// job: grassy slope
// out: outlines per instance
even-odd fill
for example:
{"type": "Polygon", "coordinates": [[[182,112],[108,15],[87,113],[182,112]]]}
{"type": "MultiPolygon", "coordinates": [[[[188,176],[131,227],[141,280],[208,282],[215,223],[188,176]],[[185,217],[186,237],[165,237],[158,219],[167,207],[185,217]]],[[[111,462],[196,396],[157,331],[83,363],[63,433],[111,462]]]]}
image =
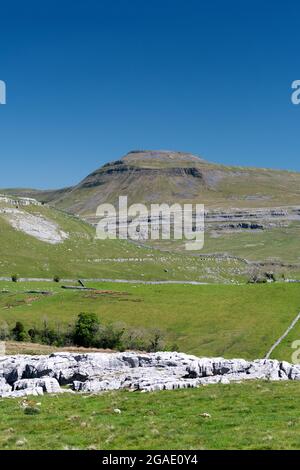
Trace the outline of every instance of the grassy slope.
{"type": "Polygon", "coordinates": [[[85,397],[64,395],[55,397],[45,396],[37,399],[41,404],[41,413],[33,416],[25,416],[18,400],[0,400],[0,449],[7,449],[147,449],[300,449],[300,396],[299,383],[259,383],[255,382],[245,384],[217,385],[188,390],[144,394],[124,392],[105,393],[100,396],[85,397]],[[209,413],[212,418],[202,418],[201,413],[209,413]],[[114,408],[120,408],[121,414],[114,413],[114,408]]]}
{"type": "Polygon", "coordinates": [[[279,260],[288,263],[300,263],[300,226],[299,222],[290,223],[288,227],[277,227],[270,230],[255,230],[243,232],[229,233],[220,232],[219,238],[212,238],[207,236],[205,242],[205,251],[210,252],[229,252],[236,256],[244,257],[250,260],[264,260],[268,259],[279,260]]]}
{"type": "MultiPolygon", "coordinates": [[[[233,231],[229,232],[223,231],[218,232],[218,236],[214,236],[214,231],[210,230],[205,233],[204,247],[200,254],[206,254],[213,253],[218,254],[225,253],[252,261],[261,262],[275,261],[281,263],[299,265],[292,267],[290,266],[285,269],[279,267],[278,272],[284,272],[299,276],[300,274],[300,226],[299,222],[292,222],[286,227],[276,227],[271,229],[259,230],[255,230],[233,231]]],[[[155,248],[179,253],[184,251],[184,241],[176,240],[167,241],[165,240],[149,241],[146,244],[155,248]]]]}
{"type": "MultiPolygon", "coordinates": [[[[107,165],[96,171],[91,179],[95,184],[85,188],[81,183],[73,189],[53,192],[35,193],[43,199],[53,199],[53,204],[63,209],[80,214],[85,217],[94,217],[98,204],[105,202],[116,202],[120,193],[129,195],[129,202],[144,202],[148,204],[155,202],[190,202],[205,203],[206,209],[211,208],[275,207],[282,205],[294,205],[299,203],[300,189],[300,173],[259,168],[251,168],[221,165],[199,160],[189,154],[157,152],[133,152],[124,157],[123,162],[133,168],[162,170],[156,175],[141,172],[107,173],[107,169],[114,169],[115,165],[107,165]],[[171,175],[162,173],[173,168],[191,167],[197,168],[203,176],[203,180],[189,175],[171,175]],[[157,159],[154,154],[160,155],[157,159]]],[[[220,236],[216,238],[207,233],[203,253],[226,253],[256,261],[263,261],[271,259],[286,263],[299,263],[299,223],[290,223],[288,228],[272,228],[271,230],[230,233],[221,232],[220,236]]],[[[159,242],[150,245],[178,252],[183,250],[181,242],[159,242]]],[[[299,267],[285,269],[285,274],[291,277],[300,277],[299,267]]],[[[68,269],[79,273],[77,264],[72,262],[68,269]]],[[[32,191],[19,190],[18,194],[32,195],[32,191]]],[[[109,245],[108,250],[116,248],[109,245]]],[[[112,272],[116,269],[112,266],[112,272]]]]}
{"type": "Polygon", "coordinates": [[[1,249],[0,262],[0,278],[16,273],[23,277],[52,277],[56,275],[72,278],[80,277],[89,278],[111,278],[164,280],[162,279],[223,281],[233,278],[238,280],[243,278],[244,264],[238,262],[225,260],[219,263],[210,260],[203,262],[180,254],[176,255],[138,247],[135,244],[119,240],[95,240],[95,230],[83,221],[74,217],[47,207],[32,207],[25,209],[32,213],[39,213],[51,220],[57,222],[60,227],[71,235],[70,239],[59,245],[50,245],[13,229],[6,221],[4,217],[0,215],[0,245],[1,249]],[[118,261],[121,257],[125,262],[118,261]]]}
{"type": "MultiPolygon", "coordinates": [[[[138,328],[160,328],[166,337],[167,347],[172,347],[175,343],[180,351],[199,355],[252,358],[263,357],[274,342],[286,329],[300,309],[300,287],[296,284],[243,285],[238,286],[208,285],[199,286],[175,285],[153,286],[103,283],[95,285],[99,288],[129,293],[127,295],[113,296],[108,294],[104,295],[93,295],[89,292],[64,291],[54,284],[26,284],[0,283],[1,287],[12,290],[17,289],[18,293],[0,294],[0,319],[11,325],[19,319],[28,327],[41,324],[45,317],[52,324],[73,322],[78,313],[85,311],[96,312],[103,323],[121,323],[138,328]],[[19,293],[33,287],[40,289],[53,289],[55,295],[48,297],[19,293]]],[[[285,348],[279,348],[274,352],[273,357],[290,361],[293,351],[288,338],[285,348]]],[[[296,328],[300,339],[300,324],[296,328]]]]}

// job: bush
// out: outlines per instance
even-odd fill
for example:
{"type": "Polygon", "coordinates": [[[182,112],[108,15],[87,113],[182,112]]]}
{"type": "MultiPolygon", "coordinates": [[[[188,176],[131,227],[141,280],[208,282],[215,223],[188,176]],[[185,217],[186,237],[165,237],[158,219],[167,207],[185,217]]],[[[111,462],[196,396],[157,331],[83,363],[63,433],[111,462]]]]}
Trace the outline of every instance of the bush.
{"type": "Polygon", "coordinates": [[[75,325],[70,325],[66,328],[59,323],[54,326],[49,326],[47,318],[45,318],[41,327],[32,326],[26,333],[23,323],[18,321],[13,329],[9,330],[7,324],[3,323],[0,326],[0,340],[11,339],[18,341],[29,341],[36,343],[59,347],[67,346],[96,347],[94,348],[112,349],[122,351],[129,349],[141,351],[154,352],[165,349],[162,332],[156,329],[150,330],[145,329],[129,328],[124,324],[120,323],[101,326],[97,315],[93,313],[80,313],[77,318],[75,325]]]}
{"type": "Polygon", "coordinates": [[[31,337],[33,342],[39,343],[56,346],[64,346],[67,341],[66,336],[67,338],[67,333],[61,330],[61,328],[59,324],[56,325],[56,327],[49,327],[47,318],[45,318],[41,329],[34,328],[28,331],[29,336],[31,337]]]}
{"type": "Polygon", "coordinates": [[[27,337],[23,323],[19,321],[17,321],[15,326],[12,330],[13,339],[14,339],[21,342],[24,341],[26,341],[27,337]]]}
{"type": "Polygon", "coordinates": [[[128,329],[124,331],[124,335],[122,339],[123,348],[127,349],[151,352],[155,352],[164,349],[164,344],[162,340],[162,334],[160,330],[150,330],[138,329],[128,329]]]}
{"type": "Polygon", "coordinates": [[[18,275],[17,274],[13,274],[11,277],[12,282],[17,282],[18,280],[18,275]]]}
{"type": "Polygon", "coordinates": [[[60,277],[57,275],[56,274],[53,278],[53,280],[55,283],[59,283],[60,281],[60,277]]]}
{"type": "Polygon", "coordinates": [[[80,313],[75,324],[74,335],[74,343],[79,346],[88,347],[92,347],[95,343],[95,338],[98,332],[100,323],[96,314],[92,313],[80,313]]]}
{"type": "Polygon", "coordinates": [[[147,336],[147,332],[143,329],[139,329],[135,328],[133,329],[128,329],[124,332],[123,339],[123,345],[124,349],[137,350],[141,351],[146,350],[147,336]]]}
{"type": "Polygon", "coordinates": [[[28,330],[28,335],[30,339],[31,342],[35,342],[35,340],[37,336],[37,332],[36,328],[32,328],[28,330]]]}
{"type": "Polygon", "coordinates": [[[149,346],[146,348],[147,352],[156,352],[163,349],[164,348],[164,344],[162,340],[162,338],[163,336],[161,331],[157,329],[156,329],[152,331],[151,334],[149,341],[149,346]]]}
{"type": "Polygon", "coordinates": [[[93,343],[94,347],[98,348],[109,349],[123,349],[122,337],[124,332],[124,328],[119,328],[110,324],[110,325],[102,328],[98,328],[98,333],[93,343]]]}

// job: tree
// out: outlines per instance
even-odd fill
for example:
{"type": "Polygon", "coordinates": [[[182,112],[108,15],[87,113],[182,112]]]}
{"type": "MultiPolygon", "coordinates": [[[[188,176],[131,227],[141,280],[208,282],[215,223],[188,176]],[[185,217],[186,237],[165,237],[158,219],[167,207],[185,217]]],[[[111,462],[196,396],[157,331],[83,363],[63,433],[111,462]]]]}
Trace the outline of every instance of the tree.
{"type": "Polygon", "coordinates": [[[77,320],[75,324],[74,337],[74,343],[79,346],[88,347],[93,346],[95,337],[98,331],[100,323],[98,318],[96,314],[92,313],[83,313],[85,312],[79,314],[77,320]]]}

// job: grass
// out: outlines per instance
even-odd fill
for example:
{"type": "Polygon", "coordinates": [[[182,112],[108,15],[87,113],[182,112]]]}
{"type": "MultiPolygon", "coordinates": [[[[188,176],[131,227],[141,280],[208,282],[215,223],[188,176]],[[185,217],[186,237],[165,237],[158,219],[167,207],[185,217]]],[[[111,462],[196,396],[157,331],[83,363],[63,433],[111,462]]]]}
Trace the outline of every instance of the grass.
{"type": "Polygon", "coordinates": [[[62,395],[40,397],[34,400],[28,400],[33,408],[39,402],[40,413],[32,415],[25,414],[19,400],[5,399],[0,400],[0,449],[89,449],[93,450],[118,449],[152,449],[156,450],[177,449],[300,449],[300,392],[299,383],[293,382],[286,383],[248,382],[247,383],[226,385],[212,385],[195,389],[149,393],[111,392],[95,396],[62,395]],[[114,412],[115,408],[121,409],[121,415],[114,412]],[[208,413],[211,417],[204,418],[202,413],[208,413]]]}
{"type": "MultiPolygon", "coordinates": [[[[300,223],[290,223],[288,227],[278,227],[270,229],[260,230],[251,230],[226,232],[226,231],[215,232],[211,230],[205,233],[205,241],[203,253],[227,253],[231,255],[247,259],[251,261],[275,261],[283,263],[299,264],[293,268],[299,272],[300,258],[299,252],[300,246],[300,223]],[[214,236],[217,232],[218,236],[214,236]]],[[[180,241],[169,241],[165,242],[160,241],[152,244],[153,246],[176,251],[184,251],[184,244],[180,241]]],[[[285,271],[283,267],[278,270],[285,271]]],[[[292,271],[290,265],[288,271],[292,271]]]]}
{"type": "Polygon", "coordinates": [[[62,278],[96,278],[156,280],[193,280],[215,282],[228,282],[232,280],[239,281],[247,277],[247,266],[242,262],[226,259],[219,262],[213,259],[203,261],[197,258],[181,254],[163,253],[156,250],[144,248],[124,240],[95,240],[95,229],[79,219],[48,207],[26,207],[27,212],[41,214],[48,219],[57,223],[61,229],[70,234],[70,238],[63,243],[56,245],[45,243],[12,228],[0,213],[0,243],[1,247],[0,270],[0,277],[8,277],[15,273],[22,277],[30,277],[53,278],[56,274],[62,278]]]}
{"type": "MultiPolygon", "coordinates": [[[[256,285],[202,285],[198,286],[186,285],[156,285],[93,283],[88,284],[104,291],[113,291],[101,294],[86,292],[65,291],[54,283],[23,283],[1,282],[0,288],[9,290],[9,293],[0,293],[0,327],[3,320],[11,327],[18,321],[22,321],[28,329],[34,325],[40,326],[45,319],[52,325],[73,323],[77,315],[83,311],[95,312],[104,324],[115,323],[138,329],[148,329],[157,328],[162,331],[166,341],[166,347],[197,355],[210,356],[241,357],[252,359],[264,356],[271,346],[282,334],[300,310],[300,286],[296,284],[279,283],[256,285]],[[50,296],[26,294],[25,290],[34,289],[46,289],[52,292],[50,296]]],[[[294,351],[291,347],[291,338],[300,340],[300,324],[298,324],[282,345],[274,351],[273,357],[291,362],[291,356],[294,351]]]]}
{"type": "Polygon", "coordinates": [[[239,231],[227,233],[221,231],[218,238],[212,237],[208,234],[205,241],[205,251],[222,253],[226,252],[236,256],[256,261],[275,260],[287,263],[300,263],[299,248],[300,250],[300,226],[299,222],[294,222],[285,227],[277,227],[270,229],[263,230],[239,231]]]}
{"type": "MultiPolygon", "coordinates": [[[[300,275],[300,226],[299,222],[291,222],[285,227],[274,227],[261,230],[242,230],[228,231],[224,230],[220,231],[213,229],[213,225],[209,226],[205,234],[203,250],[200,252],[200,256],[206,254],[225,254],[255,262],[262,262],[265,266],[261,268],[264,271],[273,271],[279,278],[283,275],[287,278],[292,278],[299,279],[300,275]]],[[[183,253],[186,248],[183,240],[171,240],[148,241],[146,244],[156,249],[167,250],[174,253],[183,253]]]]}

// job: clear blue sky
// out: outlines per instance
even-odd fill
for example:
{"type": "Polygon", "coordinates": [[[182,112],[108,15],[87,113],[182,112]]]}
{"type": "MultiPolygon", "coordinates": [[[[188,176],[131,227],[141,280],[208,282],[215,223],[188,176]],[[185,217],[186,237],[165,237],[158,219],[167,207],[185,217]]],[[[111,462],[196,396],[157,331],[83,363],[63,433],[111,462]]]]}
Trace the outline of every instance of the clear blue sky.
{"type": "Polygon", "coordinates": [[[0,3],[0,79],[7,82],[7,104],[0,107],[0,154],[1,160],[0,187],[59,187],[76,183],[88,173],[111,159],[116,159],[131,149],[168,149],[190,151],[210,160],[224,163],[300,170],[300,106],[291,105],[291,82],[300,78],[300,5],[298,1],[225,0],[221,1],[181,0],[73,0],[13,1],[0,3]]]}

